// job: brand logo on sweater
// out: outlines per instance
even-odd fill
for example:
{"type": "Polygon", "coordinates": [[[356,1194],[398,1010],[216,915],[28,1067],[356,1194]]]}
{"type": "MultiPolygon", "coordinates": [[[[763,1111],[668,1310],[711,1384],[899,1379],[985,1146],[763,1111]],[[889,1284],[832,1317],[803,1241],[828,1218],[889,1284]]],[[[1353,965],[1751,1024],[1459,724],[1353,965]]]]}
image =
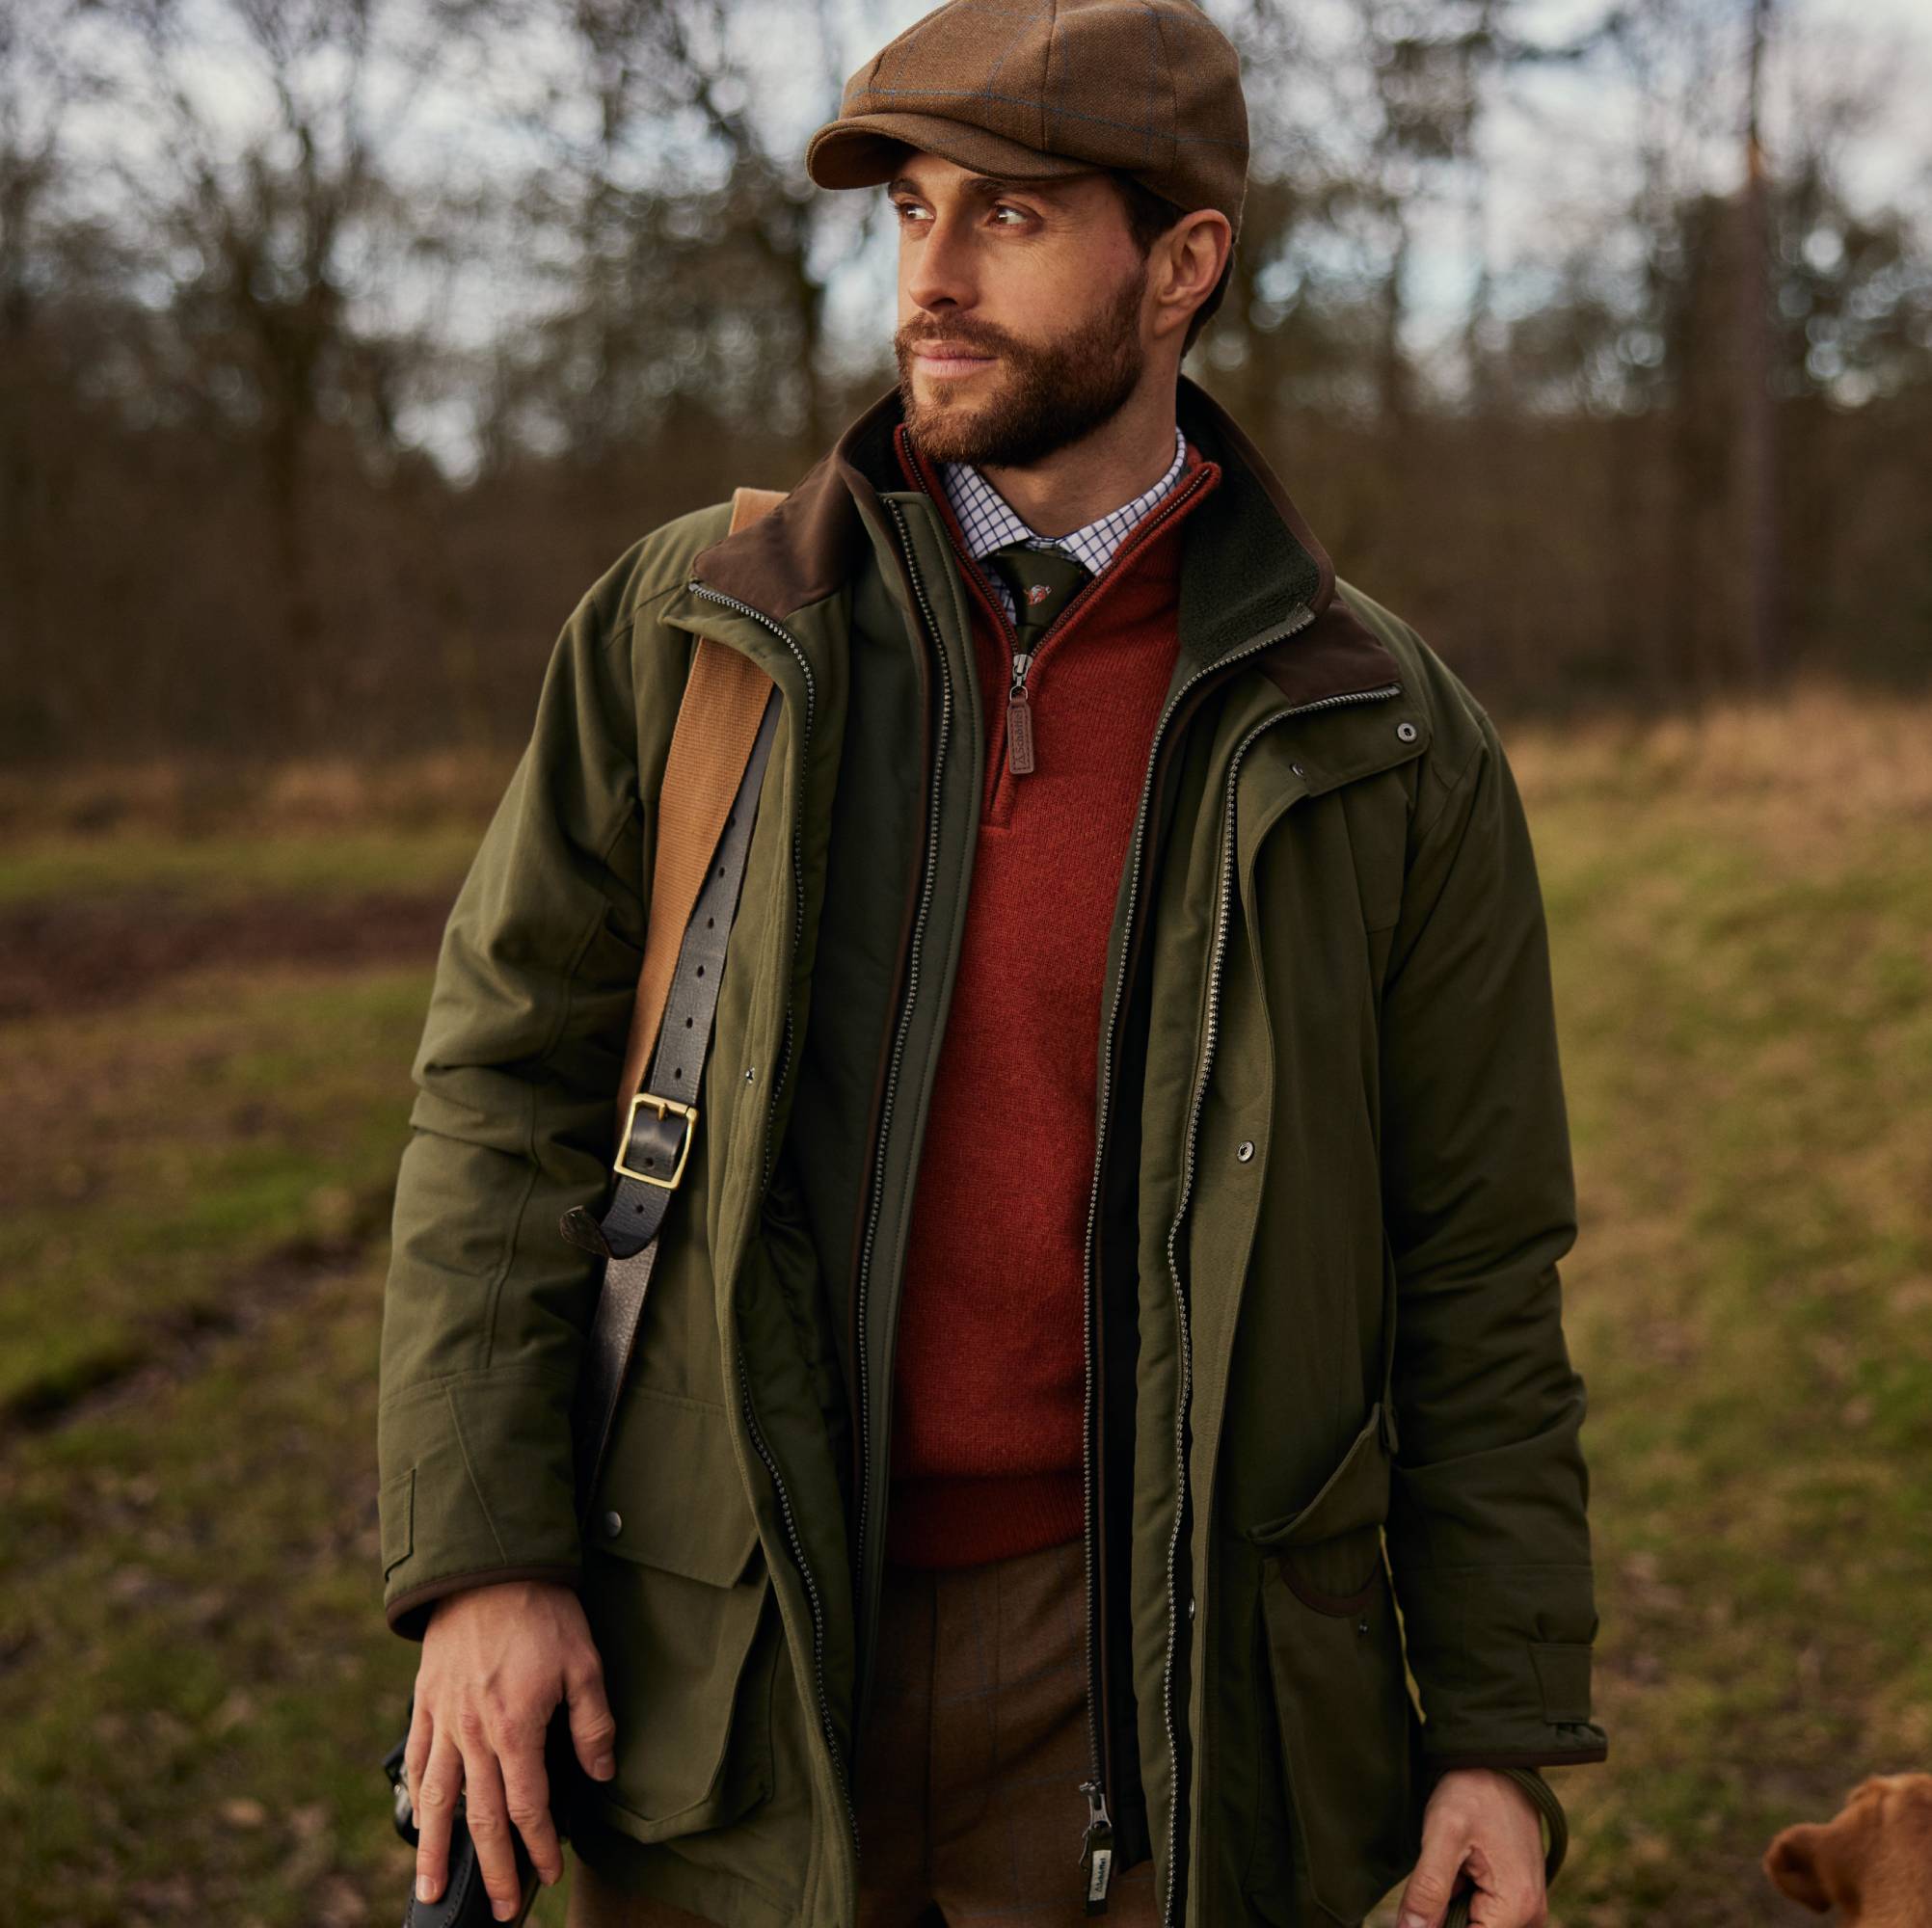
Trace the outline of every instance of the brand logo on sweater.
{"type": "Polygon", "coordinates": [[[1028,591],[1028,601],[1030,604],[1036,605],[1045,601],[1050,593],[1049,585],[1037,584],[1030,587],[1028,591]]]}

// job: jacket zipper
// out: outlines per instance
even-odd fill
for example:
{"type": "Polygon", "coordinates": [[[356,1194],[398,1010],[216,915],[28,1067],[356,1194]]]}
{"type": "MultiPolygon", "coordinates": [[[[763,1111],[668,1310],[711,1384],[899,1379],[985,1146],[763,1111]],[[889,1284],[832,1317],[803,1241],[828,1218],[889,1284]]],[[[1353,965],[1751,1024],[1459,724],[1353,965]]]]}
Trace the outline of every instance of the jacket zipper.
{"type": "Polygon", "coordinates": [[[824,1682],[823,1660],[824,1615],[821,1600],[804,1550],[781,1473],[755,1415],[741,1340],[738,1351],[738,1372],[742,1409],[749,1433],[774,1486],[785,1525],[788,1543],[806,1589],[813,1620],[814,1674],[819,1718],[839,1788],[857,1865],[861,1855],[854,1805],[824,1682]]]}
{"type": "MultiPolygon", "coordinates": [[[[779,1467],[757,1418],[740,1337],[738,1358],[741,1406],[748,1433],[776,1491],[790,1549],[805,1588],[813,1622],[814,1683],[820,1722],[843,1805],[856,1865],[861,1854],[854,1804],[824,1679],[824,1611],[779,1467]]],[[[762,1155],[761,1194],[769,1183],[772,1129],[778,1098],[791,1064],[793,1037],[793,1011],[790,986],[791,963],[795,963],[803,927],[802,805],[805,772],[815,708],[815,684],[805,654],[785,629],[762,611],[690,578],[686,588],[752,619],[783,640],[798,663],[805,683],[806,703],[798,761],[797,788],[792,798],[793,833],[794,930],[787,978],[781,1064],[770,1085],[762,1155]]]]}
{"type": "Polygon", "coordinates": [[[1164,1715],[1168,1751],[1171,1792],[1166,1893],[1163,1900],[1163,1928],[1171,1928],[1179,1848],[1180,1754],[1173,1700],[1175,1665],[1180,1624],[1176,1566],[1187,1496],[1186,1428],[1192,1394],[1192,1347],[1190,1320],[1175,1244],[1192,1197],[1199,1120],[1213,1063],[1218,1033],[1221,977],[1234,887],[1235,794],[1241,762],[1257,736],[1290,716],[1343,704],[1385,699],[1399,692],[1400,683],[1338,694],[1273,713],[1254,725],[1242,738],[1230,760],[1224,790],[1221,889],[1208,972],[1208,1004],[1202,1053],[1193,1090],[1184,1143],[1182,1185],[1166,1244],[1174,1298],[1181,1377],[1174,1430],[1176,1500],[1167,1561],[1168,1629],[1164,1668],[1164,1715]]]}
{"type": "MultiPolygon", "coordinates": [[[[1099,1403],[1094,1355],[1094,1249],[1111,1099],[1114,1046],[1118,1025],[1122,979],[1129,957],[1142,868],[1146,812],[1162,741],[1170,719],[1188,693],[1203,679],[1292,636],[1314,621],[1315,611],[1304,603],[1287,623],[1196,671],[1172,696],[1156,727],[1135,818],[1129,886],[1117,963],[1112,983],[1098,1072],[1098,1121],[1086,1240],[1086,1373],[1083,1458],[1086,1520],[1086,1639],[1090,1776],[1080,1787],[1088,1798],[1089,1817],[1083,1844],[1082,1870],[1087,1914],[1104,1913],[1112,1868],[1112,1822],[1107,1804],[1107,1766],[1103,1742],[1102,1692],[1096,1694],[1095,1668],[1098,1614],[1095,1535],[1094,1423],[1099,1403]]],[[[1300,707],[1307,710],[1364,698],[1380,692],[1350,692],[1300,707]]]]}
{"type": "Polygon", "coordinates": [[[1094,1243],[1111,1100],[1114,1044],[1118,1026],[1121,982],[1129,953],[1142,869],[1146,812],[1162,742],[1169,721],[1188,692],[1204,678],[1295,633],[1314,620],[1314,610],[1303,604],[1286,625],[1258,636],[1242,649],[1199,669],[1176,691],[1160,715],[1153,736],[1131,837],[1131,866],[1119,953],[1112,982],[1097,1071],[1097,1127],[1084,1255],[1085,1346],[1083,1453],[1085,1594],[1085,1640],[1090,1776],[1080,1784],[1088,1801],[1089,1815],[1083,1841],[1081,1868],[1087,1914],[1104,1913],[1112,1871],[1112,1821],[1107,1802],[1107,1771],[1102,1739],[1102,1694],[1095,1691],[1098,1607],[1095,1552],[1096,1523],[1093,1434],[1097,1399],[1094,1349],[1094,1243]]]}
{"type": "MultiPolygon", "coordinates": [[[[939,663],[942,694],[940,725],[929,780],[928,826],[922,891],[908,950],[907,983],[899,1015],[878,1130],[871,1151],[874,1172],[882,1172],[882,1151],[888,1138],[911,1015],[917,997],[925,932],[933,893],[940,827],[940,783],[953,705],[950,672],[943,644],[933,650],[939,663]]],[[[873,1185],[855,1288],[854,1374],[858,1389],[857,1504],[854,1530],[854,1566],[861,1587],[868,1589],[866,1560],[870,1492],[870,1386],[866,1362],[867,1308],[872,1249],[883,1200],[883,1185],[873,1185]]],[[[896,522],[908,572],[929,635],[937,635],[936,620],[916,564],[903,514],[898,503],[885,498],[896,522]]],[[[865,1600],[869,1626],[871,1603],[865,1600]]]]}
{"type": "MultiPolygon", "coordinates": [[[[1091,1256],[1100,1160],[1096,1144],[1095,1197],[1089,1200],[1087,1261],[1086,1376],[1083,1453],[1086,1529],[1087,1692],[1091,1776],[1079,1786],[1087,1801],[1088,1820],[1083,1841],[1082,1871],[1088,1914],[1104,1912],[1112,1869],[1112,1823],[1108,1810],[1092,1674],[1094,1648],[1093,1473],[1091,1452],[1093,1391],[1091,1256]]],[[[940,754],[934,759],[926,881],[915,922],[906,999],[901,1006],[879,1131],[872,1149],[875,1165],[886,1138],[917,980],[918,960],[929,905],[939,816],[938,772],[951,708],[951,688],[941,649],[942,675],[946,677],[940,754]]],[[[869,1495],[869,1384],[863,1355],[872,1249],[881,1202],[875,1190],[870,1212],[855,1292],[858,1314],[853,1364],[860,1390],[858,1459],[859,1506],[854,1535],[862,1579],[869,1495]]],[[[1203,668],[1177,692],[1157,725],[1137,816],[1134,872],[1129,898],[1128,928],[1139,885],[1140,827],[1162,735],[1176,707],[1200,677],[1291,633],[1314,618],[1305,608],[1297,622],[1256,640],[1249,649],[1203,668]]],[[[1008,711],[1007,766],[1013,769],[1013,704],[1025,709],[1025,678],[1046,644],[1074,614],[1070,606],[1029,654],[1017,651],[1017,631],[1002,605],[993,604],[1007,641],[1013,671],[1008,711]]],[[[1129,544],[1144,544],[1200,488],[1211,471],[1202,468],[1175,492],[1129,536],[1129,544]]],[[[898,503],[888,503],[897,523],[910,579],[928,628],[937,628],[898,503]]],[[[1117,1012],[1111,1009],[1100,1088],[1105,1091],[1117,1012]]],[[[1032,769],[1030,714],[1026,720],[1025,768],[1032,769]]]]}

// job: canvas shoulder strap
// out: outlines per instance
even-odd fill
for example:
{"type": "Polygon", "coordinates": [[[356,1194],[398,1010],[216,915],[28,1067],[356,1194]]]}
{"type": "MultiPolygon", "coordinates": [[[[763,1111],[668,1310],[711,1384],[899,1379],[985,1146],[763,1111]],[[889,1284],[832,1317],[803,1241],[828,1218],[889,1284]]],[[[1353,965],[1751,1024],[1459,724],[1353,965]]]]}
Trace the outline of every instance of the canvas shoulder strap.
{"type": "MultiPolygon", "coordinates": [[[[619,1089],[614,1187],[601,1218],[580,1207],[563,1216],[560,1230],[571,1243],[599,1253],[605,1261],[574,1411],[579,1505],[588,1507],[637,1328],[659,1231],[689,1156],[698,1124],[696,1102],[711,1037],[726,943],[736,910],[765,768],[776,729],[780,694],[768,676],[739,652],[701,635],[697,643],[659,788],[646,941],[619,1089]]],[[[733,492],[732,533],[781,502],[785,492],[741,487],[733,492]]]]}

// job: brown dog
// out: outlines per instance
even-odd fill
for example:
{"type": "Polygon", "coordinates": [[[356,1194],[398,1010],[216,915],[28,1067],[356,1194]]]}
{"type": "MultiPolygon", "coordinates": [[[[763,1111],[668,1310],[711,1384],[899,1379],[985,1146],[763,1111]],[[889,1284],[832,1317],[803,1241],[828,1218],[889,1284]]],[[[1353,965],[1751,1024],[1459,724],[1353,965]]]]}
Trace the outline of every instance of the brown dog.
{"type": "Polygon", "coordinates": [[[1762,1859],[1765,1873],[1776,1888],[1820,1914],[1837,1907],[1842,1928],[1927,1928],[1932,1922],[1932,1773],[1869,1776],[1852,1791],[1840,1812],[1830,1823],[1790,1825],[1773,1837],[1762,1859]]]}

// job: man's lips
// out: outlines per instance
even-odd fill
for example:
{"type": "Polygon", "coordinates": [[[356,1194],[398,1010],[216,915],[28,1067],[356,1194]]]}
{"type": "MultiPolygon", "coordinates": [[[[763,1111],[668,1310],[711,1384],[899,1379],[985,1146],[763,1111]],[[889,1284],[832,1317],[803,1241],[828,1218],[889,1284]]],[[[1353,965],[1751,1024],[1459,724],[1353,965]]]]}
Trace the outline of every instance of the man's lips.
{"type": "Polygon", "coordinates": [[[991,364],[995,358],[990,353],[949,344],[914,344],[912,354],[926,372],[937,375],[963,375],[991,364]]]}

